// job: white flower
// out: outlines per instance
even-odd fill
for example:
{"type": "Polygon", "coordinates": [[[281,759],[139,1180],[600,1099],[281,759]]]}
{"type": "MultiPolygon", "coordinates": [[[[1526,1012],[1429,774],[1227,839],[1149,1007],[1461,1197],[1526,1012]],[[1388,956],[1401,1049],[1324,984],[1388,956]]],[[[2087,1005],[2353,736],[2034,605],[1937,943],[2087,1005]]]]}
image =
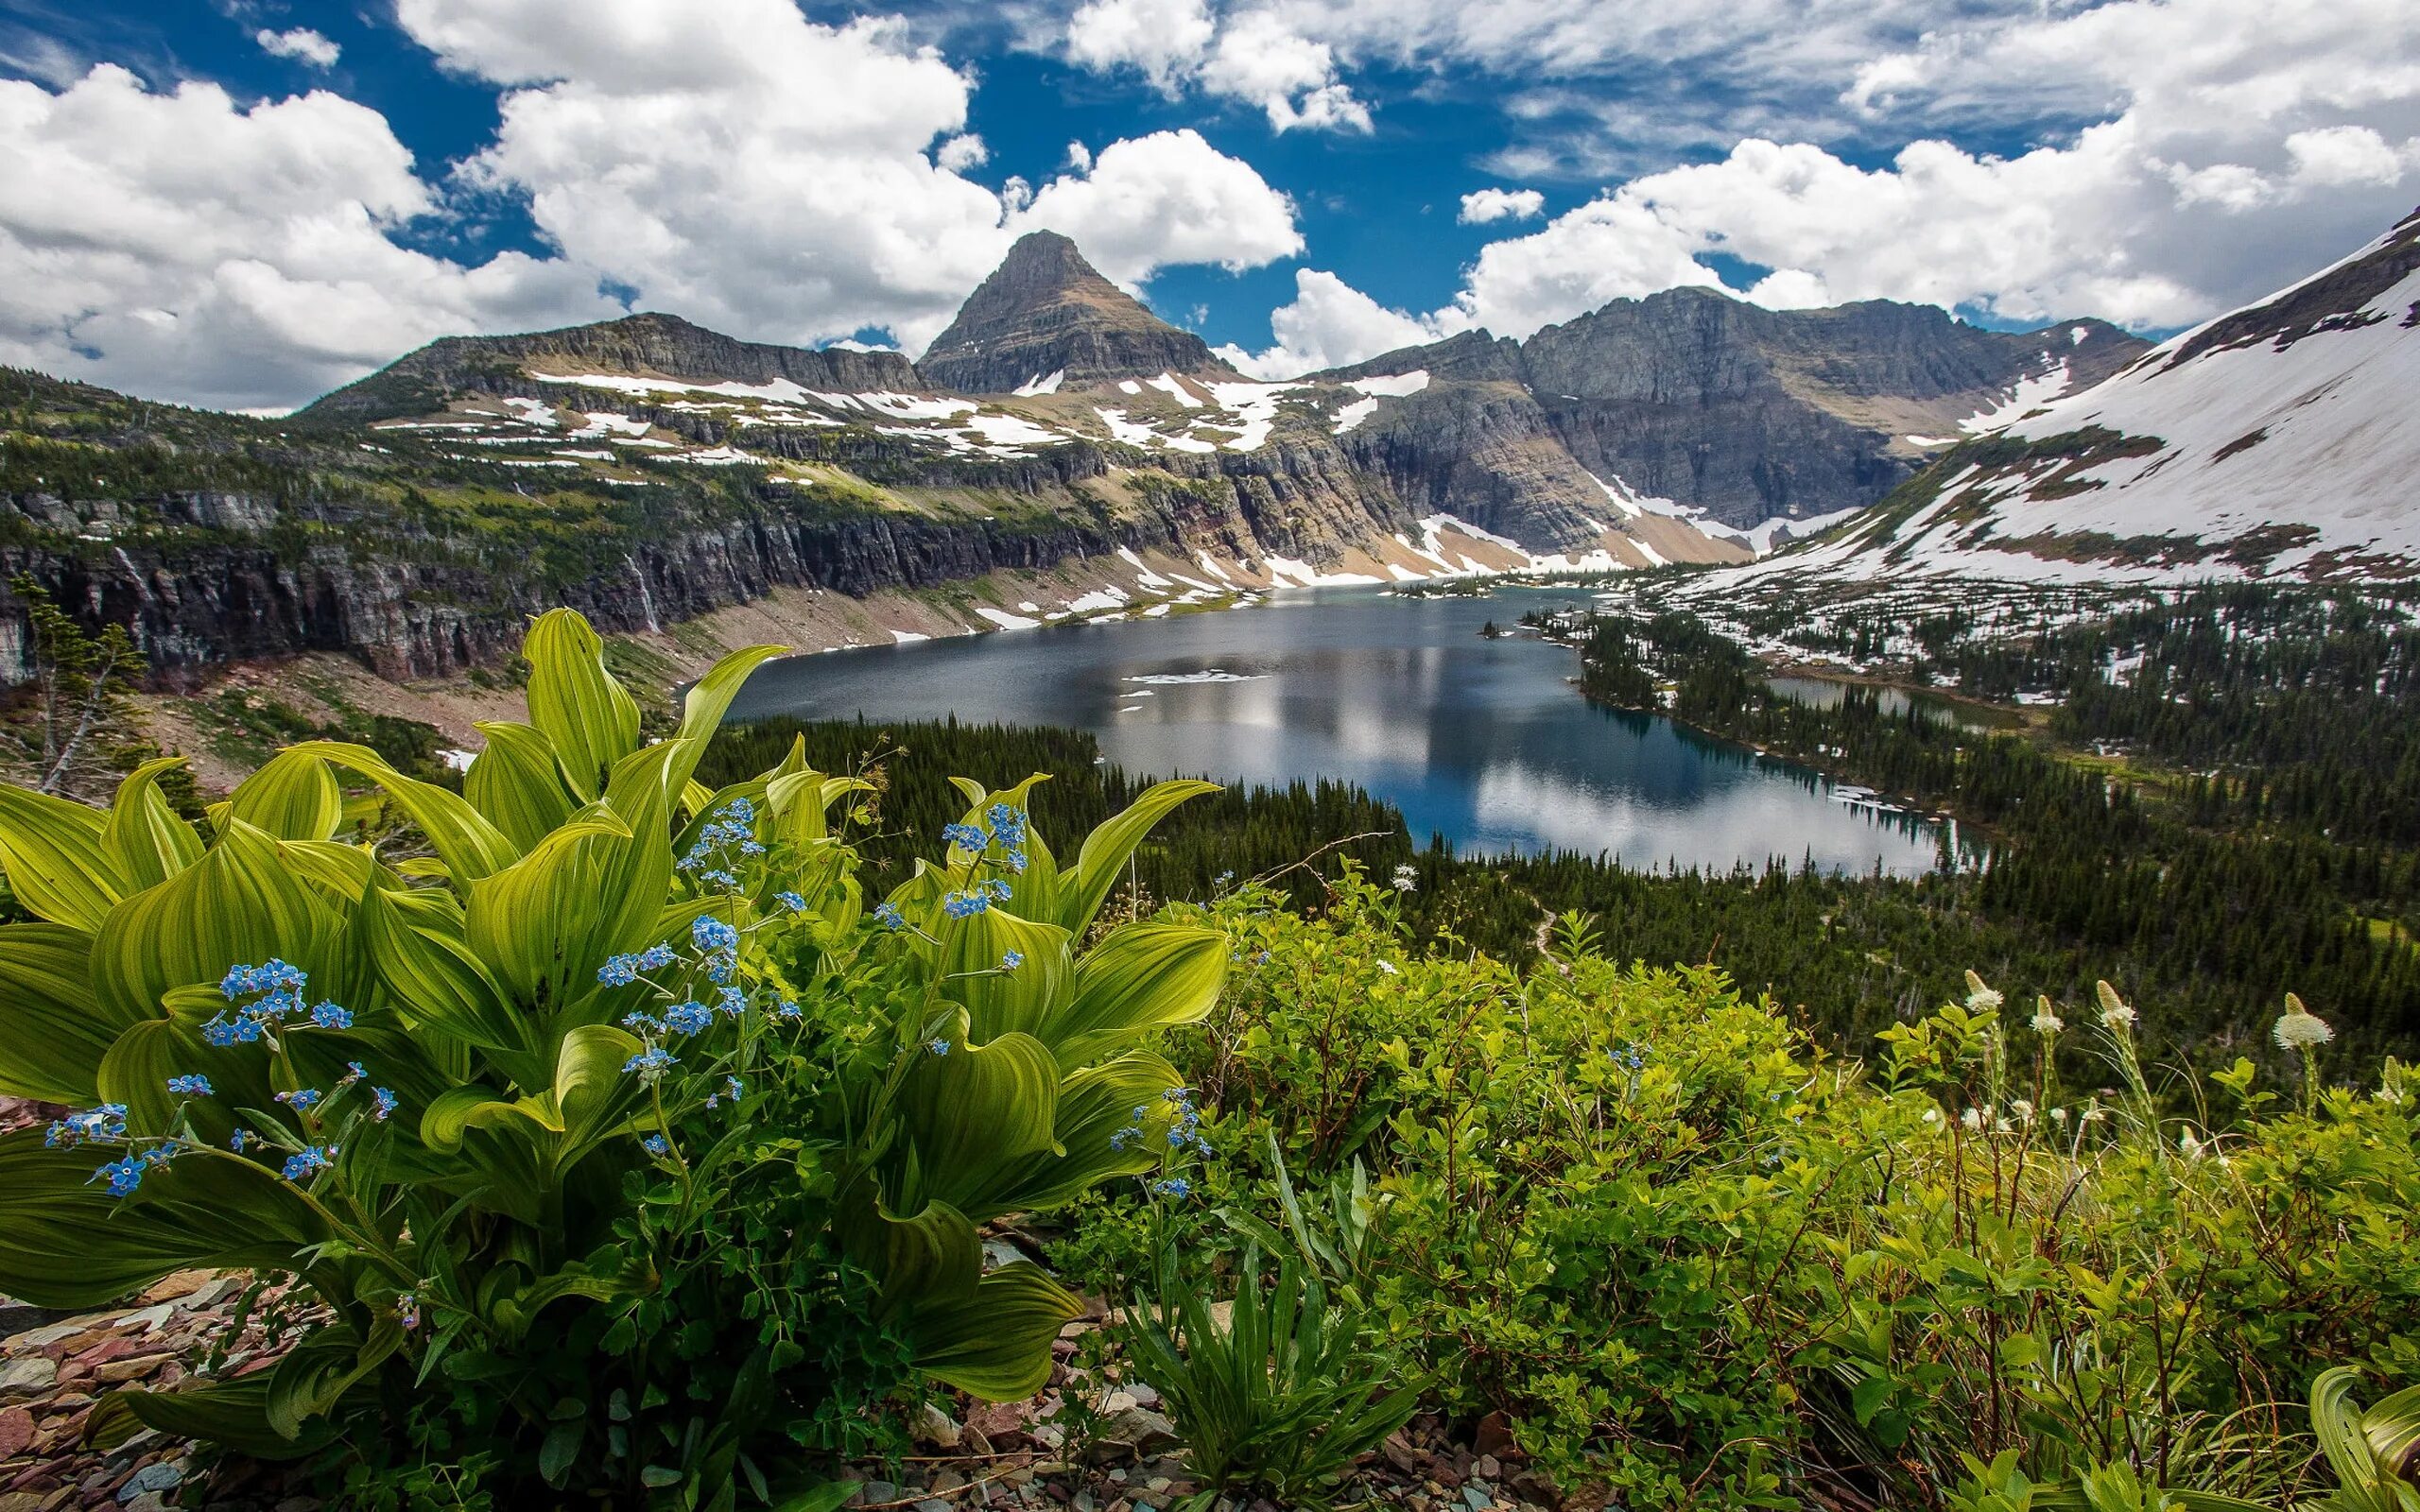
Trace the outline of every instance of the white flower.
{"type": "Polygon", "coordinates": [[[1393,963],[1380,958],[1377,964],[1381,971],[1390,976],[1400,975],[1399,970],[1393,963]]]}
{"type": "Polygon", "coordinates": [[[1944,1122],[1942,1111],[1937,1106],[1927,1109],[1923,1116],[1923,1122],[1929,1125],[1938,1125],[1944,1122]]]}
{"type": "Polygon", "coordinates": [[[2308,1050],[2332,1040],[2334,1031],[2325,1021],[2309,1013],[2297,995],[2290,992],[2287,996],[2287,1012],[2277,1020],[2273,1032],[2275,1042],[2280,1048],[2291,1050],[2308,1050]]]}
{"type": "Polygon", "coordinates": [[[1415,868],[1409,864],[1402,864],[1395,868],[1392,885],[1400,893],[1409,893],[1417,889],[1417,873],[1415,868]]]}
{"type": "Polygon", "coordinates": [[[2048,1110],[2048,1116],[2051,1122],[2064,1127],[2068,1118],[2068,1110],[2063,1107],[2057,1107],[2048,1110]]]}
{"type": "Polygon", "coordinates": [[[2037,998],[2036,1010],[2031,1021],[2031,1026],[2036,1033],[2046,1036],[2055,1035],[2064,1029],[2064,1022],[2057,1013],[2051,1002],[2046,994],[2037,998]]]}
{"type": "Polygon", "coordinates": [[[2136,1011],[2121,1000],[2113,987],[2105,981],[2096,983],[2096,991],[2101,1010],[2101,1016],[2104,1026],[2114,1031],[2130,1028],[2136,1021],[2136,1011]]]}
{"type": "Polygon", "coordinates": [[[2012,1100],[2009,1108],[2010,1115],[2018,1125],[2031,1125],[2034,1116],[2034,1107],[2030,1100],[2020,1098],[2012,1100]]]}
{"type": "Polygon", "coordinates": [[[2100,1122],[2106,1117],[2106,1109],[2096,1101],[2087,1105],[2079,1115],[2079,1123],[2085,1125],[2100,1122]]]}
{"type": "Polygon", "coordinates": [[[1961,1122],[1963,1127],[1971,1132],[1979,1132],[1983,1125],[1983,1114],[1981,1110],[1970,1106],[1961,1113],[1961,1122]]]}
{"type": "Polygon", "coordinates": [[[2195,1135],[2191,1129],[2187,1128],[2181,1131],[2178,1137],[2178,1145],[2181,1152],[2188,1159],[2199,1160],[2204,1157],[2206,1147],[2195,1135]]]}
{"type": "Polygon", "coordinates": [[[1976,971],[1969,970],[1964,973],[1968,993],[1965,1005],[1971,1010],[1981,1011],[1999,1007],[2004,1000],[2001,994],[1988,987],[1976,971]]]}

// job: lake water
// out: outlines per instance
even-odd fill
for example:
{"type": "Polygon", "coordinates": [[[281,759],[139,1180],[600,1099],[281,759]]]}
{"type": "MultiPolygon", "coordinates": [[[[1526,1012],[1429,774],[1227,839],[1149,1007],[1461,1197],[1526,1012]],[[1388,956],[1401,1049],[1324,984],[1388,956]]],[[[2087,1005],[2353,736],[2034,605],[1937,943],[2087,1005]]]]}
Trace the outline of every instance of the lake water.
{"type": "Polygon", "coordinates": [[[1865,805],[1815,773],[1694,734],[1665,719],[1599,710],[1578,695],[1576,652],[1529,638],[1483,639],[1484,623],[1511,626],[1526,609],[1587,602],[1565,592],[1511,589],[1471,597],[1400,597],[1371,588],[1283,593],[1259,605],[1214,612],[1039,628],[791,658],[761,667],[736,700],[731,717],[934,719],[1074,727],[1094,732],[1108,759],[1133,772],[1273,785],[1325,777],[1356,783],[1401,809],[1417,842],[1440,833],[1465,854],[1567,850],[1612,857],[1639,869],[1813,862],[1825,869],[1918,874],[1935,867],[1939,839],[1931,823],[1865,805]]]}

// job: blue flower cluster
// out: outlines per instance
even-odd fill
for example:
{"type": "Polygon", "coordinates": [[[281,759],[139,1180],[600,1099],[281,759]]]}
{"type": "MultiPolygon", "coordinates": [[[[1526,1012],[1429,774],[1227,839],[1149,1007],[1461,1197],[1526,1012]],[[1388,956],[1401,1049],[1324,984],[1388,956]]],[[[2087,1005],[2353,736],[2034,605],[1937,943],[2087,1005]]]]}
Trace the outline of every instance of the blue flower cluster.
{"type": "Polygon", "coordinates": [[[700,882],[734,891],[740,887],[740,880],[732,869],[734,857],[748,858],[763,854],[766,848],[754,838],[755,812],[752,801],[744,798],[735,798],[715,813],[701,828],[692,847],[678,864],[679,869],[693,876],[700,882]]]}
{"type": "Polygon", "coordinates": [[[1626,1040],[1610,1052],[1610,1058],[1616,1066],[1634,1075],[1642,1071],[1650,1048],[1626,1040]]]}
{"type": "Polygon", "coordinates": [[[895,904],[887,902],[874,908],[873,917],[886,929],[895,931],[906,927],[906,919],[895,904]]]}
{"type": "Polygon", "coordinates": [[[927,1042],[926,1049],[929,1054],[938,1057],[946,1057],[952,1050],[951,1042],[946,1039],[938,1038],[927,1042]]]}
{"type": "Polygon", "coordinates": [[[735,951],[739,940],[738,931],[734,925],[711,916],[701,916],[692,922],[692,941],[700,951],[710,953],[735,951]]]}
{"type": "Polygon", "coordinates": [[[994,878],[987,881],[978,882],[970,889],[946,895],[943,902],[943,911],[952,919],[963,919],[985,912],[997,901],[1005,902],[1011,896],[1012,888],[1004,879],[994,878]]]}
{"type": "Polygon", "coordinates": [[[794,891],[783,891],[774,895],[775,901],[785,909],[792,913],[804,913],[808,906],[803,896],[794,891]]]}
{"type": "Polygon", "coordinates": [[[52,1124],[45,1136],[45,1145],[56,1148],[71,1148],[90,1143],[119,1143],[127,1138],[127,1106],[119,1103],[104,1103],[90,1110],[74,1112],[52,1124]]]}
{"type": "Polygon", "coordinates": [[[181,1097],[199,1097],[207,1098],[215,1095],[212,1085],[207,1075],[196,1074],[183,1074],[166,1078],[165,1089],[170,1094],[181,1097]]]}
{"type": "Polygon", "coordinates": [[[675,961],[675,953],[669,944],[660,943],[639,953],[619,954],[610,957],[596,974],[601,985],[617,988],[634,984],[643,972],[661,970],[675,961]]]}
{"type": "Polygon", "coordinates": [[[641,1142],[643,1148],[650,1155],[659,1159],[668,1156],[671,1148],[669,1140],[662,1133],[648,1135],[641,1142]]]}
{"type": "MultiPolygon", "coordinates": [[[[1164,1091],[1162,1113],[1167,1121],[1164,1138],[1170,1152],[1178,1155],[1190,1154],[1207,1159],[1215,1154],[1215,1148],[1200,1131],[1200,1114],[1193,1102],[1195,1092],[1189,1088],[1170,1088],[1164,1091]]],[[[1149,1104],[1133,1106],[1129,1123],[1112,1134],[1110,1141],[1111,1149],[1122,1153],[1149,1143],[1152,1108],[1149,1104]]]]}
{"type": "Polygon", "coordinates": [[[1152,1184],[1151,1191],[1158,1195],[1176,1200],[1183,1200],[1190,1196],[1193,1189],[1191,1183],[1184,1177],[1169,1177],[1152,1184]]]}
{"type": "Polygon", "coordinates": [[[321,1100],[322,1094],[318,1089],[302,1088],[288,1091],[282,1091],[275,1094],[275,1100],[287,1105],[299,1111],[308,1111],[321,1100]]]}
{"type": "Polygon", "coordinates": [[[337,1152],[334,1145],[311,1144],[287,1159],[282,1169],[283,1177],[291,1182],[301,1182],[316,1173],[333,1168],[337,1152]]]}
{"type": "Polygon", "coordinates": [[[1024,964],[1025,958],[1023,953],[1011,949],[1004,954],[999,964],[999,971],[1005,973],[1011,973],[1024,964]]]}
{"type": "Polygon", "coordinates": [[[634,1074],[649,1084],[660,1081],[677,1062],[676,1058],[661,1046],[650,1046],[640,1054],[630,1058],[623,1068],[624,1074],[634,1074]]]}
{"type": "MultiPolygon", "coordinates": [[[[290,1018],[306,1011],[302,998],[308,982],[303,971],[275,957],[259,965],[232,967],[218,985],[226,1001],[242,1005],[215,1017],[201,1029],[206,1043],[222,1048],[257,1042],[274,1034],[290,1018]]],[[[315,1025],[324,1028],[347,1028],[352,1024],[351,1014],[332,1003],[324,1003],[307,1012],[315,1025]]]]}
{"type": "Polygon", "coordinates": [[[984,815],[991,826],[989,831],[974,823],[959,822],[943,827],[941,837],[946,845],[983,857],[995,849],[1002,854],[1000,863],[1015,873],[1023,873],[1028,866],[1028,845],[1029,821],[1027,812],[1005,802],[994,803],[984,815]]]}

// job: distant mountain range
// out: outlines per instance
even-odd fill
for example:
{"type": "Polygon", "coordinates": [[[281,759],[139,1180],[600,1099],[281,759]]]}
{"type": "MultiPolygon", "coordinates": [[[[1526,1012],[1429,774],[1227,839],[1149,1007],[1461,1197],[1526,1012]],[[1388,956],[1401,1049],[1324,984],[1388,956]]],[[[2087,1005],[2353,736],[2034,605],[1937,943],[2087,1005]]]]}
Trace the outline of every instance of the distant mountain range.
{"type": "Polygon", "coordinates": [[[2098,387],[2043,401],[1995,431],[1963,442],[1831,538],[1756,569],[1862,579],[1920,574],[2039,581],[2191,580],[2228,576],[2407,577],[2420,572],[2420,210],[2372,243],[2304,281],[2161,344],[2098,387]]]}
{"type": "Polygon", "coordinates": [[[0,455],[0,566],[30,572],[92,618],[131,622],[167,665],[314,647],[350,650],[394,675],[441,673],[496,654],[529,610],[568,601],[610,627],[647,627],[790,590],[925,594],[945,627],[1009,626],[1289,584],[1389,580],[1529,565],[1607,568],[1748,558],[1881,502],[1884,507],[1788,561],[1873,574],[1984,552],[2124,568],[2150,553],[2170,567],[2242,559],[2271,570],[2351,571],[2406,561],[2391,478],[2411,476],[2411,438],[2383,434],[2410,384],[2410,277],[2414,223],[2289,294],[2157,349],[2095,319],[2003,334],[1892,301],[1775,312],[1693,288],[1619,302],[1516,342],[1476,332],[1282,384],[1252,381],[1099,275],[1064,236],[1025,237],[925,354],[752,344],[657,313],[556,332],[440,340],[279,421],[204,415],[27,375],[0,455]]]}

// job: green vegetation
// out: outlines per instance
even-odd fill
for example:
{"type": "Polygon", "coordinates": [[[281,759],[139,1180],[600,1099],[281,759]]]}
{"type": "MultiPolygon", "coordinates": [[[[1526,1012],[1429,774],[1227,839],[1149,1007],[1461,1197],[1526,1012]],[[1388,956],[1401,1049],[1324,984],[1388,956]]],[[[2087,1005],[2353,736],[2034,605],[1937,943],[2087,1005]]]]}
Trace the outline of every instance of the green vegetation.
{"type": "Polygon", "coordinates": [[[275,1369],[109,1398],[91,1428],[106,1443],[151,1427],[268,1458],[318,1458],[353,1505],[728,1504],[808,1476],[807,1453],[859,1448],[919,1377],[1003,1399],[1035,1391],[1078,1299],[1028,1263],[986,1268],[977,1225],[1064,1203],[1112,1177],[1151,1169],[1177,1074],[1137,1040],[1208,1012],[1229,964],[1220,932],[1174,920],[1092,931],[1096,913],[1150,823],[1204,784],[1163,783],[1059,863],[1026,818],[1023,789],[971,790],[944,853],[867,910],[853,854],[826,819],[864,784],[814,772],[798,755],[715,791],[691,776],[734,692],[767,651],[730,658],[693,687],[673,738],[641,747],[639,709],[610,678],[587,624],[558,610],[529,633],[531,725],[497,726],[461,797],[401,774],[367,747],[320,741],[288,748],[239,787],[204,834],[170,813],[144,766],[105,812],[0,786],[0,863],[37,922],[0,926],[0,1091],[81,1108],[49,1130],[0,1137],[0,1292],[50,1307],[94,1307],[190,1265],[294,1274],[320,1309],[275,1369]],[[394,868],[349,842],[339,774],[372,784],[435,852],[394,868]]]}
{"type": "MultiPolygon", "coordinates": [[[[1989,964],[2070,1000],[2099,973],[2114,973],[2160,1005],[2159,1034],[2223,1057],[2256,1042],[2267,1011],[2289,987],[2328,1005],[2354,1043],[2374,1054],[2420,1044],[2420,962],[2394,931],[2420,919],[2420,859],[2404,828],[2420,810],[2420,729],[2405,683],[2420,637],[2395,617],[2352,604],[2234,589],[2118,616],[1976,642],[1955,617],[1912,627],[1929,667],[1973,689],[2062,694],[2049,742],[1973,729],[1854,685],[1831,707],[1800,703],[1777,690],[1745,646],[1688,613],[1594,617],[1580,634],[1585,693],[1616,707],[1665,712],[1686,723],[1955,816],[1991,839],[1989,865],[1935,882],[1930,906],[1972,918],[1966,930],[2001,947],[1989,964]],[[2077,753],[2097,748],[2152,765],[2150,773],[2077,753]],[[2125,683],[2107,676],[2113,651],[2139,661],[2125,683]]],[[[1823,639],[1873,651],[1890,644],[1894,627],[1847,619],[1826,627],[1823,639]]]]}
{"type": "MultiPolygon", "coordinates": [[[[321,1306],[275,1368],[107,1398],[93,1418],[105,1440],[148,1426],[302,1464],[349,1507],[835,1505],[841,1459],[902,1451],[922,1392],[1013,1399],[1043,1386],[1078,1283],[1119,1307],[1104,1368],[1157,1387],[1203,1488],[1308,1505],[1361,1500],[1370,1451],[1412,1411],[1504,1423],[1531,1499],[1659,1509],[1861,1505],[1984,1512],[2299,1506],[2410,1512],[2420,1379],[2420,1079],[2328,998],[2273,995],[2243,1055],[2200,1040],[2201,1072],[2162,1063],[2185,1014],[2143,984],[2070,986],[2066,956],[1987,890],[2034,837],[2034,806],[2198,836],[2169,793],[2129,801],[2024,742],[1862,707],[1824,731],[1924,777],[1940,749],[2023,748],[1973,762],[1999,816],[1994,868],[1904,884],[1801,875],[1645,878],[1571,857],[1483,866],[1414,846],[1392,812],[1335,785],[1252,795],[1132,782],[1067,732],[861,725],[716,727],[753,655],[718,666],[653,745],[586,624],[559,610],[529,638],[529,726],[498,726],[458,796],[354,744],[312,740],[274,759],[198,826],[174,815],[143,767],[105,812],[0,788],[0,865],[37,921],[0,927],[0,1091],[74,1105],[54,1131],[0,1137],[0,1291],[51,1306],[95,1306],[193,1264],[294,1277],[321,1306]],[[1813,1005],[1739,989],[1720,961],[1769,961],[1822,987],[1813,1005]],[[1010,1217],[1052,1268],[985,1259],[985,1227],[1010,1217]],[[1072,858],[1044,837],[1091,832],[1072,858]]],[[[1682,623],[1595,628],[1686,700],[1739,692],[1728,642],[1682,623]]],[[[2325,844],[2284,824],[2261,845],[2325,844]]]]}

